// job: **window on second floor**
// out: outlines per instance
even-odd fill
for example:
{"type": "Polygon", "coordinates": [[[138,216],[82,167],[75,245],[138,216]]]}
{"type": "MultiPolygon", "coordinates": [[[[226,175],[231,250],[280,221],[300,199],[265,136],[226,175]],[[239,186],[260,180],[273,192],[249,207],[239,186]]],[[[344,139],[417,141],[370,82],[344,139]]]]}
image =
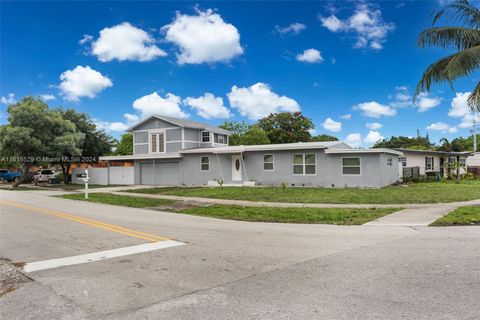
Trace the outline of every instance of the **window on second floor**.
{"type": "Polygon", "coordinates": [[[202,131],[201,136],[202,142],[210,142],[210,132],[208,131],[202,131]]]}
{"type": "Polygon", "coordinates": [[[165,144],[164,133],[154,133],[150,135],[150,147],[151,153],[161,153],[165,152],[165,144]]]}

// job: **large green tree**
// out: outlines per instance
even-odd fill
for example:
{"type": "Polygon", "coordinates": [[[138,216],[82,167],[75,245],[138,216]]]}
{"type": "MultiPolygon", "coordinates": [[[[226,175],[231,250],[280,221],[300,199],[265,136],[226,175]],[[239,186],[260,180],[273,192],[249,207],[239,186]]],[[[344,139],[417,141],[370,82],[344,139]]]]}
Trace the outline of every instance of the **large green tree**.
{"type": "MultiPolygon", "coordinates": [[[[458,78],[470,75],[479,69],[480,65],[480,10],[466,0],[458,0],[449,3],[436,13],[433,20],[432,27],[421,32],[417,40],[418,45],[423,48],[433,46],[455,50],[455,52],[432,63],[424,72],[417,86],[415,96],[416,98],[422,91],[429,91],[432,84],[442,82],[448,82],[453,88],[453,84],[458,78]],[[443,16],[448,21],[452,21],[460,25],[440,26],[434,26],[443,16]]],[[[472,110],[476,110],[480,112],[480,81],[476,85],[468,99],[468,104],[472,110]]]]}
{"type": "Polygon", "coordinates": [[[131,132],[127,132],[120,137],[120,140],[116,146],[115,153],[117,155],[132,155],[133,153],[133,135],[131,132]]]}
{"type": "Polygon", "coordinates": [[[286,112],[282,113],[273,113],[261,119],[257,123],[257,125],[266,132],[271,143],[275,144],[284,143],[305,142],[310,141],[311,137],[310,131],[314,128],[312,120],[304,116],[299,112],[291,113],[286,112]]]}
{"type": "Polygon", "coordinates": [[[339,139],[337,137],[326,134],[318,134],[320,135],[313,136],[311,139],[312,142],[316,142],[331,141],[338,141],[339,139]]]}
{"type": "Polygon", "coordinates": [[[219,126],[219,127],[229,131],[232,133],[229,137],[229,145],[234,146],[243,144],[242,143],[241,138],[249,129],[249,124],[245,121],[237,122],[239,121],[229,121],[225,120],[224,123],[219,126]]]}
{"type": "Polygon", "coordinates": [[[256,125],[252,125],[240,138],[240,145],[256,145],[269,144],[270,142],[266,132],[256,125]]]}
{"type": "Polygon", "coordinates": [[[419,136],[414,138],[410,137],[400,136],[393,136],[388,139],[383,139],[377,142],[373,146],[373,148],[399,148],[427,150],[434,150],[435,145],[430,142],[428,135],[424,137],[419,136]]]}
{"type": "Polygon", "coordinates": [[[54,158],[65,152],[71,154],[80,155],[81,153],[79,146],[83,141],[84,136],[77,130],[75,124],[63,118],[60,112],[49,109],[47,104],[40,100],[32,97],[27,97],[16,103],[8,106],[7,110],[9,123],[0,127],[0,154],[5,157],[10,157],[23,165],[23,175],[16,184],[17,185],[25,181],[29,176],[31,167],[35,164],[41,163],[47,158],[54,158]]]}
{"type": "Polygon", "coordinates": [[[86,113],[79,112],[74,109],[65,109],[62,108],[54,110],[60,113],[63,118],[64,119],[74,124],[78,132],[84,136],[83,141],[79,144],[80,152],[79,154],[65,150],[59,150],[59,155],[63,155],[63,158],[70,157],[58,163],[61,165],[64,178],[64,183],[69,183],[68,174],[72,163],[71,158],[80,155],[83,161],[90,161],[97,162],[99,156],[110,154],[114,145],[115,141],[111,136],[107,134],[102,130],[98,130],[97,127],[89,115],[86,113]]]}

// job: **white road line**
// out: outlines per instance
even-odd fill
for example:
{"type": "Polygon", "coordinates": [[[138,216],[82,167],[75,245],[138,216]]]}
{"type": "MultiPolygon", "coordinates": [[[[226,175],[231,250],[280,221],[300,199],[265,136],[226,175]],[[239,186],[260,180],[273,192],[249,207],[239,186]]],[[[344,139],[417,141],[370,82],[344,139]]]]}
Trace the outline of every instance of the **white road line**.
{"type": "Polygon", "coordinates": [[[140,253],[163,249],[171,247],[180,246],[186,244],[181,242],[172,240],[166,240],[157,242],[144,244],[121,248],[109,250],[87,254],[68,257],[34,262],[25,264],[23,268],[24,272],[31,272],[55,268],[59,267],[92,262],[140,253]]]}

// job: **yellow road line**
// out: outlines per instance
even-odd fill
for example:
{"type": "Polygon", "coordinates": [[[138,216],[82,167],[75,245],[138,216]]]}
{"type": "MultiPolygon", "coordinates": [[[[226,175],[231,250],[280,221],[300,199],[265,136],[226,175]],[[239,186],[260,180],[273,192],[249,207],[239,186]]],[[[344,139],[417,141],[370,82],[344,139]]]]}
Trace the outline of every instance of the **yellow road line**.
{"type": "Polygon", "coordinates": [[[157,236],[155,235],[137,231],[99,221],[78,216],[54,210],[46,209],[18,203],[10,201],[0,200],[0,204],[8,205],[19,208],[27,209],[34,212],[50,215],[66,219],[87,225],[98,228],[122,234],[141,239],[151,242],[155,242],[167,240],[173,240],[173,238],[157,236]]]}

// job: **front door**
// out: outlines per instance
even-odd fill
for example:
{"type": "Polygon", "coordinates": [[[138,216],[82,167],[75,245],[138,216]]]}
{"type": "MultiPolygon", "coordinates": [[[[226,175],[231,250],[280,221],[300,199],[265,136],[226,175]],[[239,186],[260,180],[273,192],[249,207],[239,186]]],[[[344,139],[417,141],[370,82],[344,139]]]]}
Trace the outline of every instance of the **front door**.
{"type": "Polygon", "coordinates": [[[242,165],[241,156],[239,155],[232,155],[232,181],[242,181],[242,165]]]}

